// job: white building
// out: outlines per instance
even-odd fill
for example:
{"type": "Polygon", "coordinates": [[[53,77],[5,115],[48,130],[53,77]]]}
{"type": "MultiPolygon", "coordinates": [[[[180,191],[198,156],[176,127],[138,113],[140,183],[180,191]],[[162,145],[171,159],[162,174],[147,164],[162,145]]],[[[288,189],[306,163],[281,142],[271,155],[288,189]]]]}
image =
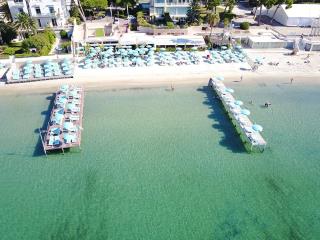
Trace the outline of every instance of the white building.
{"type": "Polygon", "coordinates": [[[293,4],[291,8],[286,9],[286,5],[281,5],[277,11],[276,11],[277,5],[268,10],[264,9],[262,13],[264,15],[266,15],[271,18],[274,14],[276,10],[274,20],[285,26],[311,26],[314,20],[320,17],[320,5],[318,4],[293,4]]]}
{"type": "Polygon", "coordinates": [[[150,16],[158,18],[162,16],[165,12],[168,12],[173,20],[183,19],[186,18],[187,11],[189,7],[192,0],[150,0],[150,16]]]}
{"type": "Polygon", "coordinates": [[[35,19],[37,23],[40,28],[49,27],[61,27],[66,24],[69,17],[70,4],[70,0],[7,0],[8,4],[13,20],[15,20],[18,14],[23,12],[29,15],[35,19]]]}

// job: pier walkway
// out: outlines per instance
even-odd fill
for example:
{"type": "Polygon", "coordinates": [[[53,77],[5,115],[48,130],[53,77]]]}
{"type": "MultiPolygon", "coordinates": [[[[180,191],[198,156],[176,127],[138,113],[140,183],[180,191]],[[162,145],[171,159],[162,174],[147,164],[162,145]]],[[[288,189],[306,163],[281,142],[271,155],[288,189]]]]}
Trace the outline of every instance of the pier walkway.
{"type": "Polygon", "coordinates": [[[65,149],[82,146],[81,145],[82,120],[83,116],[84,96],[84,92],[82,88],[77,87],[69,85],[62,85],[55,95],[54,104],[46,130],[40,130],[40,136],[45,154],[47,154],[47,151],[56,150],[62,150],[63,153],[65,149]]]}
{"type": "Polygon", "coordinates": [[[244,103],[235,99],[232,94],[234,92],[232,89],[228,88],[222,83],[223,77],[215,77],[209,80],[209,84],[215,91],[217,95],[221,101],[224,108],[240,136],[242,141],[243,141],[245,146],[246,150],[250,152],[255,151],[264,151],[265,147],[266,147],[267,143],[261,135],[261,131],[263,130],[262,126],[255,124],[253,124],[249,118],[250,110],[241,108],[241,106],[244,103]]]}

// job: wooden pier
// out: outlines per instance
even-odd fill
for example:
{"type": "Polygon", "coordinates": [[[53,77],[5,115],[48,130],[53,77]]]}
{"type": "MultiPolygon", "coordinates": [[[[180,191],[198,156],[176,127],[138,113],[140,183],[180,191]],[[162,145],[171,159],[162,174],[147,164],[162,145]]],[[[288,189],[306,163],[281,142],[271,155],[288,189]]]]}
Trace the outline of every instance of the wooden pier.
{"type": "Polygon", "coordinates": [[[84,99],[84,92],[82,88],[77,87],[70,85],[62,85],[59,90],[55,94],[54,105],[51,112],[50,119],[47,125],[47,130],[40,130],[40,137],[45,155],[48,151],[61,150],[64,154],[64,150],[74,147],[81,147],[81,133],[83,129],[82,126],[83,113],[84,99]]]}
{"type": "Polygon", "coordinates": [[[222,81],[215,78],[210,80],[209,85],[211,87],[214,89],[230,119],[236,130],[239,134],[242,141],[245,147],[248,152],[257,151],[263,152],[267,144],[267,143],[264,139],[260,133],[263,129],[254,129],[257,125],[252,123],[247,114],[244,114],[249,110],[243,109],[238,105],[236,100],[231,93],[232,91],[225,86],[222,81]]]}

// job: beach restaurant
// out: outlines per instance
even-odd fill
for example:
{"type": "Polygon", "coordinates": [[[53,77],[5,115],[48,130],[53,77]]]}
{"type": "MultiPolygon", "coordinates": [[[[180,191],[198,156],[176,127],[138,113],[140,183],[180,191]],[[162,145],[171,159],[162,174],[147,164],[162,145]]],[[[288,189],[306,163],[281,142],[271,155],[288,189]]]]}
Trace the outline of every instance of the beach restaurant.
{"type": "Polygon", "coordinates": [[[145,33],[141,33],[133,32],[118,34],[111,35],[106,34],[99,36],[96,34],[88,34],[85,27],[75,26],[73,31],[72,42],[72,48],[74,53],[77,54],[87,45],[94,47],[103,45],[104,46],[130,46],[149,45],[155,47],[206,47],[206,46],[203,36],[187,35],[176,36],[172,35],[148,35],[145,33]]]}

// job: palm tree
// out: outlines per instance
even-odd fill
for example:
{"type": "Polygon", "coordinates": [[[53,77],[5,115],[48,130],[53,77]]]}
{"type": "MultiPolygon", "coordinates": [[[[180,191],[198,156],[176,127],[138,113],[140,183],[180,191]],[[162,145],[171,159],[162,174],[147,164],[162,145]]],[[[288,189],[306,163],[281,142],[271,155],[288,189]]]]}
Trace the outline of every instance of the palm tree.
{"type": "Polygon", "coordinates": [[[215,13],[215,14],[212,13],[208,15],[208,22],[210,26],[211,30],[210,28],[210,33],[209,37],[211,40],[212,30],[213,32],[213,27],[217,25],[220,19],[218,14],[215,13]]]}
{"type": "Polygon", "coordinates": [[[236,3],[236,0],[226,0],[225,4],[224,15],[227,11],[228,8],[228,12],[231,13],[236,3]]]}
{"type": "Polygon", "coordinates": [[[135,5],[136,5],[137,1],[136,3],[136,0],[117,0],[115,1],[117,5],[121,6],[126,8],[127,16],[129,16],[129,7],[131,7],[135,5]]]}
{"type": "Polygon", "coordinates": [[[81,1],[79,0],[73,0],[74,4],[79,7],[79,12],[81,17],[84,22],[86,22],[86,19],[83,8],[81,4],[81,1]]]}
{"type": "Polygon", "coordinates": [[[221,0],[208,0],[207,5],[207,7],[213,11],[213,9],[215,14],[216,12],[217,5],[218,7],[221,3],[221,0]]]}
{"type": "Polygon", "coordinates": [[[37,29],[35,20],[25,13],[21,13],[17,15],[17,19],[14,23],[14,25],[17,30],[22,38],[25,38],[26,34],[31,32],[31,33],[35,34],[37,29]]]}
{"type": "Polygon", "coordinates": [[[1,4],[0,8],[0,12],[4,13],[3,14],[3,18],[2,20],[6,21],[10,21],[8,22],[12,21],[12,19],[9,7],[7,2],[6,2],[2,4],[1,4]]]}

